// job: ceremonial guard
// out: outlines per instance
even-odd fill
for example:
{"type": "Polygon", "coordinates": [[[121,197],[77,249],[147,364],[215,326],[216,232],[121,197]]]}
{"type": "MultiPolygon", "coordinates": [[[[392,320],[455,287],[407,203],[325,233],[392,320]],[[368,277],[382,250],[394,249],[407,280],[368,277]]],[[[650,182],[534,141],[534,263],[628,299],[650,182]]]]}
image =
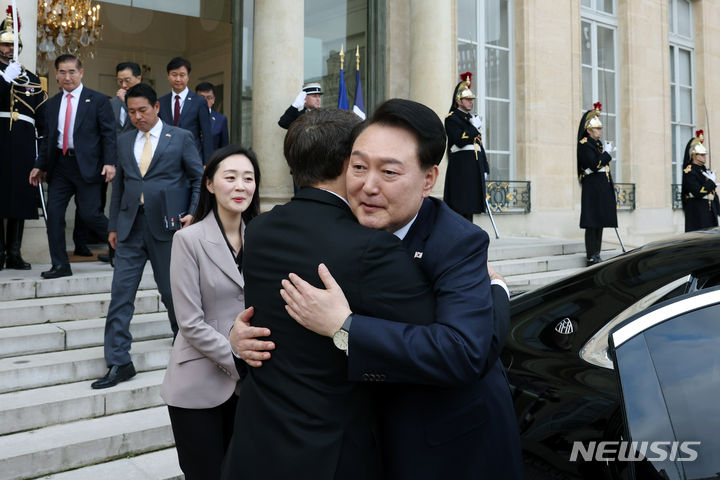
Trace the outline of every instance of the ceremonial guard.
{"type": "Polygon", "coordinates": [[[456,86],[450,110],[444,122],[447,135],[448,161],[444,190],[444,200],[452,209],[472,222],[473,214],[485,212],[486,200],[485,180],[489,171],[489,167],[482,141],[481,122],[479,117],[471,113],[475,96],[470,89],[471,81],[471,74],[467,72],[461,75],[462,81],[456,86]]]}
{"type": "Polygon", "coordinates": [[[707,150],[703,145],[704,139],[703,130],[698,130],[695,137],[690,140],[686,147],[683,160],[682,203],[685,216],[685,231],[688,232],[718,226],[718,216],[720,212],[720,204],[717,197],[716,188],[716,177],[715,173],[706,168],[707,150]]]}
{"type": "Polygon", "coordinates": [[[37,219],[39,205],[36,188],[29,184],[28,179],[34,164],[37,152],[36,138],[45,134],[44,103],[47,98],[36,75],[26,70],[17,61],[17,55],[22,45],[18,34],[20,25],[19,20],[15,31],[13,27],[12,7],[8,7],[6,17],[0,24],[0,148],[2,152],[0,156],[0,271],[3,267],[22,270],[30,269],[31,265],[23,260],[20,252],[25,219],[37,219]]]}
{"type": "Polygon", "coordinates": [[[304,85],[301,91],[296,97],[292,104],[286,110],[279,120],[278,125],[287,130],[293,122],[303,114],[322,107],[322,98],[323,92],[320,83],[309,83],[304,85]]]}
{"type": "Polygon", "coordinates": [[[603,227],[617,227],[617,213],[614,186],[609,165],[612,160],[610,153],[615,149],[610,142],[601,140],[603,126],[599,117],[602,105],[598,102],[593,105],[593,109],[586,112],[581,119],[578,131],[577,158],[577,168],[580,182],[582,186],[582,200],[581,205],[580,228],[585,229],[585,239],[587,262],[588,266],[601,262],[600,254],[602,242],[603,227]]]}

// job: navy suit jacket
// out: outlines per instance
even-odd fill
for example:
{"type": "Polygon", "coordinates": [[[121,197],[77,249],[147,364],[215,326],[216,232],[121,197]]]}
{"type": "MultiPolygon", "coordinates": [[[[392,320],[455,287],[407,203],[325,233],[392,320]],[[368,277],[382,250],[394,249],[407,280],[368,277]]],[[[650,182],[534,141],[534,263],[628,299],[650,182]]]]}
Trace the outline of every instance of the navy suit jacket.
{"type": "Polygon", "coordinates": [[[432,285],[436,302],[435,323],[428,325],[409,325],[356,315],[350,327],[348,369],[350,380],[392,382],[377,389],[382,427],[386,478],[400,479],[475,478],[521,478],[520,442],[514,409],[506,377],[498,356],[497,335],[494,330],[493,305],[487,266],[488,236],[484,231],[455,213],[444,203],[436,199],[426,199],[415,221],[403,242],[432,285]]]}
{"type": "Polygon", "coordinates": [[[185,187],[191,190],[189,212],[194,212],[199,197],[200,181],[203,171],[200,159],[193,145],[192,137],[186,130],[163,124],[161,135],[145,176],[141,176],[134,152],[134,145],[137,134],[137,129],[121,134],[118,140],[118,162],[113,185],[110,207],[109,231],[116,231],[118,241],[125,241],[129,236],[138,211],[141,194],[144,194],[144,207],[150,230],[154,238],[160,241],[169,241],[174,233],[163,228],[163,190],[185,187]]]}
{"type": "Polygon", "coordinates": [[[118,135],[126,131],[135,129],[135,127],[133,126],[128,113],[126,103],[116,96],[110,99],[110,104],[112,108],[115,121],[116,125],[116,131],[118,135]],[[125,111],[125,120],[124,124],[120,124],[121,111],[125,111]]]}
{"type": "MultiPolygon", "coordinates": [[[[177,127],[190,131],[193,136],[195,145],[203,164],[206,165],[209,157],[213,153],[212,136],[208,106],[206,99],[189,91],[182,108],[180,118],[177,127]]],[[[173,126],[173,118],[174,102],[172,98],[175,94],[172,92],[163,96],[159,99],[160,107],[160,117],[162,121],[168,125],[173,126]]]]}
{"type": "MultiPolygon", "coordinates": [[[[84,181],[91,183],[98,183],[104,181],[101,171],[104,165],[116,165],[116,139],[115,122],[109,99],[106,95],[83,86],[78,103],[73,132],[74,149],[80,173],[84,181]]],[[[47,127],[47,134],[41,142],[36,167],[48,173],[48,182],[52,181],[53,170],[58,157],[58,117],[62,98],[63,90],[48,100],[45,111],[47,127]]]]}
{"type": "Polygon", "coordinates": [[[213,142],[213,151],[229,144],[229,138],[227,117],[220,113],[210,109],[211,126],[213,142]]]}

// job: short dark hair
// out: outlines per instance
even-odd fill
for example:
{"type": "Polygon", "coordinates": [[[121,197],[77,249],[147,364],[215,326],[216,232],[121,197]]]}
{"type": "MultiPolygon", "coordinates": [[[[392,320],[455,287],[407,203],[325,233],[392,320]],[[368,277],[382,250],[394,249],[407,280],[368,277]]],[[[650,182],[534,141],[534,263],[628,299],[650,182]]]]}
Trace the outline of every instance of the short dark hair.
{"type": "Polygon", "coordinates": [[[200,92],[204,92],[211,91],[215,96],[216,94],[215,89],[213,84],[209,82],[201,82],[196,86],[195,91],[196,93],[200,92]]]}
{"type": "Polygon", "coordinates": [[[209,159],[201,180],[198,204],[194,213],[193,223],[197,223],[207,216],[216,206],[216,200],[215,195],[211,194],[207,187],[207,183],[208,179],[212,179],[218,169],[220,163],[228,157],[232,155],[243,155],[249,159],[253,167],[256,187],[253,197],[247,209],[242,213],[242,217],[246,224],[253,218],[259,214],[260,208],[260,173],[259,164],[256,155],[251,149],[236,145],[231,144],[216,150],[209,159]]]}
{"type": "Polygon", "coordinates": [[[352,146],[351,135],[354,126],[360,122],[360,118],[355,114],[349,111],[333,109],[317,109],[302,115],[290,125],[284,141],[284,155],[292,173],[295,184],[299,187],[311,186],[326,180],[334,180],[342,174],[345,160],[350,156],[352,146]]]}
{"type": "Polygon", "coordinates": [[[121,62],[116,67],[116,74],[126,69],[130,69],[135,77],[138,77],[142,75],[142,71],[140,67],[137,63],[133,62],[121,62]]]}
{"type": "Polygon", "coordinates": [[[55,59],[54,65],[56,70],[59,68],[59,64],[70,61],[75,61],[78,70],[83,68],[82,63],[80,59],[74,55],[70,54],[62,54],[55,59]]]}
{"type": "Polygon", "coordinates": [[[152,106],[156,105],[157,99],[157,95],[153,88],[149,85],[144,83],[140,83],[128,89],[126,96],[125,102],[130,98],[136,98],[143,97],[147,99],[152,106]]]}
{"type": "Polygon", "coordinates": [[[403,129],[414,135],[417,141],[417,151],[420,165],[424,170],[440,163],[444,155],[446,142],[446,133],[442,122],[436,113],[425,105],[409,100],[396,98],[388,100],[379,106],[370,119],[361,126],[353,131],[353,141],[368,125],[377,124],[391,126],[403,129]]]}
{"type": "Polygon", "coordinates": [[[167,70],[168,74],[171,70],[174,70],[184,66],[189,74],[191,71],[191,66],[190,62],[186,59],[181,57],[173,57],[167,65],[167,70]]]}

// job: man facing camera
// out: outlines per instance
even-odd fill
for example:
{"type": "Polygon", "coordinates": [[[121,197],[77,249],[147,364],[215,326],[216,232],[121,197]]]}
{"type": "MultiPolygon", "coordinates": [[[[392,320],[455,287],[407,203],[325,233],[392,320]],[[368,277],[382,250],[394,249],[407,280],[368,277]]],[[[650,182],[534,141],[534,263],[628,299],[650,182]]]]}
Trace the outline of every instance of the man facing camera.
{"type": "Polygon", "coordinates": [[[168,78],[172,91],[159,99],[160,105],[160,117],[163,122],[189,131],[193,136],[195,146],[204,166],[213,151],[211,125],[206,100],[190,91],[187,86],[190,78],[191,66],[189,61],[181,57],[175,57],[167,65],[168,78]]]}
{"type": "Polygon", "coordinates": [[[211,121],[212,141],[212,145],[213,151],[225,146],[229,144],[228,122],[226,116],[212,109],[216,100],[216,94],[214,85],[209,82],[202,82],[196,86],[195,90],[197,94],[206,99],[208,106],[211,121]]]}
{"type": "MultiPolygon", "coordinates": [[[[185,130],[164,124],[159,118],[159,105],[155,92],[150,86],[141,83],[131,88],[127,93],[128,116],[137,130],[126,132],[118,138],[118,153],[117,174],[112,190],[108,242],[116,251],[110,304],[106,320],[104,346],[106,364],[109,370],[105,376],[92,384],[93,389],[109,388],[136,375],[129,353],[132,339],[129,328],[134,309],[134,301],[147,259],[151,262],[155,281],[168,314],[173,334],[177,334],[178,328],[173,308],[169,276],[170,255],[174,230],[166,224],[168,198],[171,194],[189,199],[185,212],[193,212],[197,203],[202,172],[202,164],[193,143],[192,135],[185,130]]],[[[178,220],[184,225],[189,224],[193,217],[189,213],[178,220]]]]}
{"type": "Polygon", "coordinates": [[[30,173],[30,183],[37,186],[47,174],[48,185],[47,232],[52,268],[41,274],[44,279],[53,279],[72,275],[66,248],[65,233],[65,212],[70,199],[75,196],[80,219],[85,227],[104,239],[107,235],[108,220],[101,209],[101,184],[112,180],[115,174],[116,150],[115,124],[108,97],[83,86],[82,81],[84,71],[80,60],[73,55],[65,54],[55,58],[56,79],[62,91],[47,101],[46,114],[48,133],[42,142],[35,167],[30,173]]]}

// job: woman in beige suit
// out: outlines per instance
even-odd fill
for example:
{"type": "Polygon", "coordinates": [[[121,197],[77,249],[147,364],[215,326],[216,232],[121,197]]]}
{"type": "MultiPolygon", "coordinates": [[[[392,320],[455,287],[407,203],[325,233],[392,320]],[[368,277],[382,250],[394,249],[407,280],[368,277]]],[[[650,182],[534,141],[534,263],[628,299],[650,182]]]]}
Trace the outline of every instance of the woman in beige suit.
{"type": "Polygon", "coordinates": [[[230,145],[216,151],[210,159],[202,177],[199,200],[193,224],[177,232],[173,240],[170,270],[172,294],[179,332],[173,346],[167,370],[161,389],[161,396],[168,405],[180,466],[187,480],[199,479],[208,480],[219,479],[223,459],[232,434],[237,395],[244,372],[237,372],[228,338],[229,332],[235,318],[244,308],[244,283],[242,273],[243,236],[245,224],[259,213],[259,173],[257,158],[252,151],[235,145],[230,145]]]}

